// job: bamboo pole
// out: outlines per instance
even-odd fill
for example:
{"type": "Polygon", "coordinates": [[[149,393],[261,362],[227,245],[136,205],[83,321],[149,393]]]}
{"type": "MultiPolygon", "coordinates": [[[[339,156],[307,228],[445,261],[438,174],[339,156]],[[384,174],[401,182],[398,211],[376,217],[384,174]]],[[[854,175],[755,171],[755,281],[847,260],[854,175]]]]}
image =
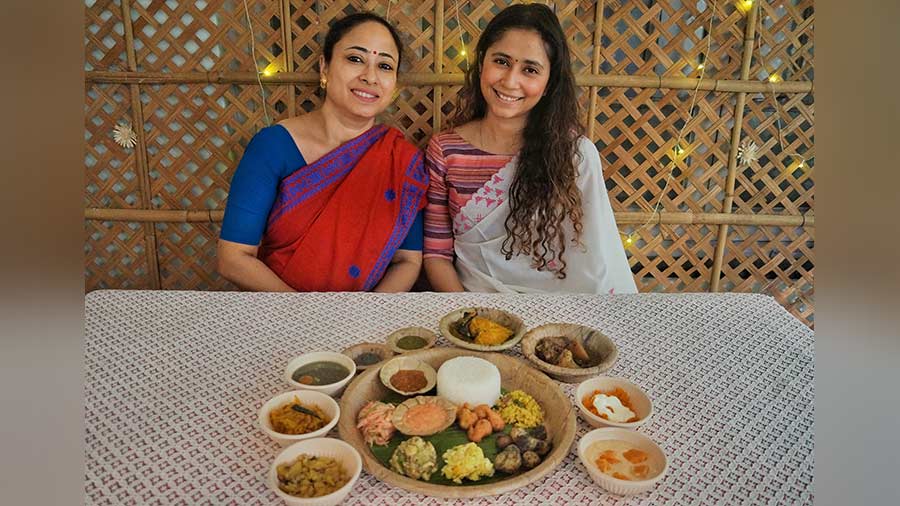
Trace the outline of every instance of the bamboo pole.
{"type": "MultiPolygon", "coordinates": [[[[140,83],[129,83],[131,101],[133,128],[137,141],[134,149],[136,157],[140,197],[143,208],[149,207],[151,203],[152,186],[150,182],[146,143],[144,132],[144,122],[142,106],[140,99],[140,83]]],[[[156,227],[154,223],[145,223],[143,227],[146,246],[146,254],[151,288],[158,290],[161,286],[161,279],[159,269],[159,260],[157,244],[156,227]]],[[[136,72],[137,68],[131,17],[130,0],[122,0],[121,5],[128,67],[131,72],[136,72]]]]}
{"type": "MultiPolygon", "coordinates": [[[[739,147],[747,92],[739,92],[736,98],[734,117],[734,125],[732,131],[724,199],[721,213],[730,214],[732,209],[737,168],[737,153],[739,147]]],[[[749,78],[758,9],[758,4],[754,3],[747,16],[746,21],[741,71],[741,80],[749,78]]],[[[724,254],[730,224],[722,223],[718,231],[716,246],[710,281],[710,292],[718,292],[719,288],[724,254]]]]}
{"type": "MultiPolygon", "coordinates": [[[[290,0],[282,0],[281,4],[282,16],[281,24],[285,62],[285,71],[289,73],[294,73],[292,25],[292,19],[290,13],[290,0]]],[[[296,115],[295,99],[294,92],[294,85],[290,83],[285,84],[287,95],[287,111],[288,117],[292,117],[296,115]]]]}
{"type": "MultiPolygon", "coordinates": [[[[599,72],[601,53],[600,49],[602,40],[602,25],[605,0],[601,0],[595,4],[595,28],[593,36],[593,48],[591,74],[595,77],[599,72]]],[[[598,101],[598,86],[591,86],[589,91],[590,95],[590,102],[588,122],[588,137],[593,143],[598,101]]]]}
{"type": "MultiPolygon", "coordinates": [[[[665,212],[661,213],[639,212],[614,212],[616,222],[620,225],[641,224],[651,220],[661,224],[674,225],[731,225],[815,227],[815,217],[810,215],[766,215],[756,214],[665,212]]],[[[187,223],[214,223],[223,221],[224,210],[177,210],[110,208],[88,208],[84,211],[85,219],[105,221],[187,223]]]]}
{"type": "MultiPolygon", "coordinates": [[[[443,34],[445,25],[444,14],[444,0],[435,0],[435,21],[433,26],[435,31],[434,48],[434,72],[437,74],[443,74],[443,61],[444,45],[443,34]]],[[[442,95],[443,87],[440,85],[434,85],[433,101],[433,134],[439,133],[442,125],[442,95]]]]}
{"type": "MultiPolygon", "coordinates": [[[[175,84],[192,83],[215,84],[257,84],[257,74],[253,72],[238,71],[228,72],[145,72],[89,71],[85,73],[86,83],[139,84],[175,84]]],[[[693,90],[698,88],[698,79],[683,77],[621,75],[576,75],[577,86],[659,89],[672,89],[693,90]]],[[[814,92],[813,81],[783,81],[776,83],[744,79],[739,80],[705,79],[700,83],[699,90],[736,93],[742,92],[751,93],[775,92],[785,94],[808,94],[814,92]]],[[[399,84],[410,86],[443,86],[462,85],[465,81],[462,73],[441,73],[404,73],[399,76],[399,84]]],[[[269,84],[291,84],[314,85],[318,82],[318,74],[314,72],[281,72],[270,76],[259,76],[261,82],[269,84]]]]}

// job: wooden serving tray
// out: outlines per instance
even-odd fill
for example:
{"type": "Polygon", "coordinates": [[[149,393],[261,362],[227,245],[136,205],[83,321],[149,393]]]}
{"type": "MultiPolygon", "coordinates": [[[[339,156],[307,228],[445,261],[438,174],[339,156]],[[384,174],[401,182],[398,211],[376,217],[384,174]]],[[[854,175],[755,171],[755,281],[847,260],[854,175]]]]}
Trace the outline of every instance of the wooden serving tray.
{"type": "Polygon", "coordinates": [[[357,414],[369,400],[382,400],[391,393],[380,381],[378,374],[380,368],[372,368],[362,373],[349,384],[340,401],[341,416],[338,425],[340,438],[350,444],[360,452],[365,470],[386,483],[414,492],[436,497],[455,498],[483,497],[505,493],[540,480],[557,468],[568,454],[576,433],[576,417],[575,406],[555,382],[520,359],[496,353],[483,353],[455,348],[434,348],[405,355],[427,362],[437,370],[444,361],[460,356],[475,356],[492,362],[500,370],[502,387],[508,391],[521,389],[535,398],[544,411],[544,423],[549,433],[553,448],[538,466],[528,471],[511,476],[504,480],[482,485],[439,485],[409,478],[394,472],[380,463],[372,453],[356,426],[357,414]]]}

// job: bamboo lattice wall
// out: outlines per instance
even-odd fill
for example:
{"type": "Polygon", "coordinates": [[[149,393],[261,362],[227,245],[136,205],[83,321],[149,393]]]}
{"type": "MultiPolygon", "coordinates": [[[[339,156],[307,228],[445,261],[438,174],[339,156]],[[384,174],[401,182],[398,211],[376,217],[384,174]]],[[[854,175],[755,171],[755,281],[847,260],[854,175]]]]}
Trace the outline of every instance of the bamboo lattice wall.
{"type": "MultiPolygon", "coordinates": [[[[813,2],[809,0],[767,0],[746,14],[737,1],[703,1],[603,0],[558,2],[557,13],[569,38],[585,123],[603,158],[608,191],[623,235],[635,233],[636,241],[627,251],[640,291],[735,291],[770,293],[801,320],[813,325],[813,2]],[[662,197],[659,215],[650,215],[662,192],[677,135],[684,124],[685,157],[677,159],[671,185],[662,197]],[[737,158],[737,142],[749,138],[759,146],[759,160],[742,165],[737,158]],[[707,65],[694,110],[688,111],[700,61],[707,65]],[[706,55],[709,16],[714,15],[711,51],[706,55]],[[807,163],[801,168],[790,153],[800,153],[807,163]],[[774,72],[785,81],[772,84],[765,79],[774,72]]],[[[354,10],[371,10],[385,16],[388,1],[247,0],[256,49],[254,62],[243,1],[86,0],[86,171],[85,216],[86,288],[233,289],[215,273],[215,243],[231,176],[250,137],[266,124],[256,72],[275,61],[283,72],[264,78],[266,107],[273,122],[318,107],[316,61],[328,22],[354,10]],[[117,122],[135,125],[138,145],[128,150],[113,142],[112,131],[117,122]]],[[[404,34],[410,61],[402,76],[403,89],[385,116],[421,146],[446,123],[465,68],[460,41],[461,32],[470,50],[489,19],[510,1],[401,0],[390,3],[390,19],[404,34]]]]}

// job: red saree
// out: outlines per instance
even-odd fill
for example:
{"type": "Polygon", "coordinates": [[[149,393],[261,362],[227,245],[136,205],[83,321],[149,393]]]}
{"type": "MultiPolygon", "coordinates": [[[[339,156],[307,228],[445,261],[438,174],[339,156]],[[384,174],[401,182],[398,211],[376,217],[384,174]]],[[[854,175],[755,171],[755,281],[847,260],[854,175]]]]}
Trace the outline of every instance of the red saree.
{"type": "Polygon", "coordinates": [[[259,258],[290,286],[299,291],[371,291],[381,279],[399,245],[403,242],[417,214],[425,205],[425,194],[428,183],[421,152],[406,140],[398,130],[381,125],[376,126],[325,155],[315,162],[299,169],[281,181],[258,254],[259,258]]]}

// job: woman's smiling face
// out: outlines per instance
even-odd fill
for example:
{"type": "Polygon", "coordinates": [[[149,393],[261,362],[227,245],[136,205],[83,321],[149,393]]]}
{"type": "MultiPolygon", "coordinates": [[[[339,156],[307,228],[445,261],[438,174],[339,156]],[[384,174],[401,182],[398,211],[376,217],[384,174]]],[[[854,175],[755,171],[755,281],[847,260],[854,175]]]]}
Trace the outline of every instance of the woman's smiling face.
{"type": "Polygon", "coordinates": [[[542,39],[538,33],[532,30],[510,29],[486,51],[482,65],[480,83],[481,91],[486,101],[488,114],[501,118],[507,119],[524,117],[541,99],[546,89],[550,75],[550,61],[542,39]]]}
{"type": "Polygon", "coordinates": [[[348,31],[335,45],[330,62],[325,62],[323,56],[320,60],[321,73],[327,80],[327,92],[326,99],[339,109],[350,115],[366,118],[373,118],[383,111],[389,104],[396,87],[399,51],[388,29],[376,22],[365,22],[348,31]]]}

